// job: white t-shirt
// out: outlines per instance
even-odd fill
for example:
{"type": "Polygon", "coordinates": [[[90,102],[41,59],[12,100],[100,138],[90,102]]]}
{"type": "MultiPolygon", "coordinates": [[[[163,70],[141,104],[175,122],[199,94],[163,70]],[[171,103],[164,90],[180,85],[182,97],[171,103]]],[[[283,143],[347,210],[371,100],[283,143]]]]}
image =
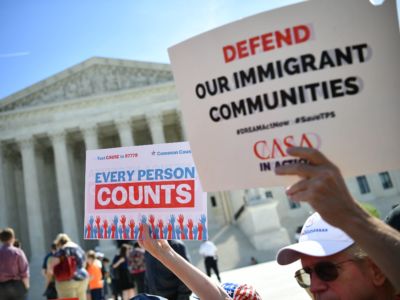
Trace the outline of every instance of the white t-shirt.
{"type": "Polygon", "coordinates": [[[213,242],[209,241],[206,241],[202,243],[200,247],[199,252],[201,255],[206,257],[209,256],[216,256],[217,250],[217,248],[213,242]]]}

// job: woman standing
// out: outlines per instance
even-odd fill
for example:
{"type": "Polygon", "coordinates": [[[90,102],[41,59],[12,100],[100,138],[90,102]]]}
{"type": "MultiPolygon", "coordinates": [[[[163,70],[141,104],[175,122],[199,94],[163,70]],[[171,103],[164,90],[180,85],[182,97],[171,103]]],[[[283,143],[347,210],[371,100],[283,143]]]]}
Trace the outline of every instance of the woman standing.
{"type": "Polygon", "coordinates": [[[49,273],[55,275],[57,293],[59,298],[79,298],[79,300],[86,300],[86,292],[88,285],[88,274],[85,268],[86,262],[85,253],[80,246],[73,242],[71,240],[68,235],[64,233],[60,233],[54,242],[56,244],[57,250],[53,258],[48,267],[49,273]]]}
{"type": "Polygon", "coordinates": [[[126,244],[123,244],[120,249],[120,252],[112,266],[112,267],[117,275],[118,281],[117,286],[118,284],[118,289],[122,291],[122,296],[123,300],[128,300],[135,295],[134,289],[134,285],[128,266],[128,257],[130,249],[130,246],[126,244]]]}

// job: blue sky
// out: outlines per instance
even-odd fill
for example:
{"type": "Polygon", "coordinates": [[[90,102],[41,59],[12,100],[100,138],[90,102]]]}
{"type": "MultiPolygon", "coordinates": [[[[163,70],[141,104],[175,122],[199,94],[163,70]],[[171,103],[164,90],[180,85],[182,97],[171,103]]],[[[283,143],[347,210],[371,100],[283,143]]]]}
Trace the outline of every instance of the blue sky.
{"type": "Polygon", "coordinates": [[[169,63],[167,48],[192,36],[253,14],[298,2],[301,0],[253,0],[249,1],[237,0],[122,0],[115,1],[104,0],[0,0],[0,99],[42,80],[94,56],[169,63]]]}

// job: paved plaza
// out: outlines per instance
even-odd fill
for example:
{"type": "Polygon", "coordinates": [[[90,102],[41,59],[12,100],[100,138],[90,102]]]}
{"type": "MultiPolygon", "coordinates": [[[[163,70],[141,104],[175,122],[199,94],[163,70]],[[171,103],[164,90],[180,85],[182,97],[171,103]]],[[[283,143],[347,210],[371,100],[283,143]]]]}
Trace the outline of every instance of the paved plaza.
{"type": "Polygon", "coordinates": [[[301,267],[299,262],[297,262],[287,266],[279,266],[276,261],[272,261],[247,267],[232,270],[221,273],[221,279],[223,282],[244,283],[250,284],[254,286],[262,298],[263,299],[295,300],[311,299],[308,295],[297,283],[294,278],[294,272],[301,267]]]}

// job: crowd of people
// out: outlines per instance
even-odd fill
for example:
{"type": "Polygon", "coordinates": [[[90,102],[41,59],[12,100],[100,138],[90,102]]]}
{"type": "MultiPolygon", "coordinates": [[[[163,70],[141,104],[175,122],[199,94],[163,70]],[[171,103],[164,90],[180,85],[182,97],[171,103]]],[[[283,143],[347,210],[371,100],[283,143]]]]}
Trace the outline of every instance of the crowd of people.
{"type": "MultiPolygon", "coordinates": [[[[287,188],[286,193],[294,201],[304,201],[309,203],[315,211],[305,222],[299,235],[298,242],[280,249],[276,257],[278,264],[285,265],[300,260],[303,268],[293,274],[299,285],[307,290],[313,299],[350,299],[354,300],[373,299],[400,299],[400,238],[399,227],[400,206],[396,207],[386,218],[386,223],[367,213],[351,195],[338,168],[316,149],[293,147],[287,150],[291,156],[307,160],[309,164],[295,164],[282,166],[274,170],[278,176],[295,175],[300,177],[299,181],[287,188]]],[[[190,263],[184,244],[180,241],[156,240],[152,238],[150,226],[145,226],[143,239],[132,245],[124,243],[108,267],[109,260],[91,250],[86,253],[64,233],[57,236],[43,262],[43,272],[46,282],[46,290],[44,294],[48,299],[76,297],[80,299],[102,300],[108,293],[107,287],[110,277],[112,294],[115,299],[151,299],[188,300],[193,291],[199,299],[261,299],[260,295],[249,285],[218,284],[190,263]],[[156,296],[142,294],[145,292],[156,296]]],[[[22,249],[14,246],[15,234],[11,228],[5,228],[0,233],[1,246],[0,251],[0,291],[1,299],[24,299],[29,286],[29,265],[22,249]]],[[[218,268],[216,268],[216,247],[209,242],[203,245],[200,253],[204,256],[208,276],[212,268],[220,281],[218,268]]]]}
{"type": "MultiPolygon", "coordinates": [[[[141,248],[138,242],[124,241],[119,246],[119,250],[111,262],[103,253],[90,250],[85,253],[80,246],[70,240],[67,234],[59,234],[51,246],[51,250],[45,257],[43,262],[42,271],[46,284],[44,295],[47,299],[66,298],[74,298],[93,300],[116,299],[128,300],[139,294],[152,293],[172,299],[188,300],[191,292],[174,274],[141,248]],[[56,269],[65,256],[74,258],[74,271],[70,278],[58,278],[56,269]]],[[[185,245],[180,241],[169,241],[172,247],[182,256],[189,260],[185,245]]]]}
{"type": "MultiPolygon", "coordinates": [[[[383,299],[400,299],[400,232],[388,225],[400,222],[392,220],[400,213],[391,212],[386,224],[379,219],[368,214],[352,197],[338,168],[316,149],[293,147],[288,150],[288,154],[309,161],[309,164],[297,164],[282,166],[276,169],[276,175],[296,175],[301,178],[298,182],[287,188],[286,194],[294,201],[306,201],[317,211],[307,219],[301,231],[298,243],[282,248],[277,255],[278,264],[286,265],[300,259],[303,268],[294,274],[300,286],[308,290],[313,299],[340,299],[344,300],[383,299]]],[[[257,293],[247,293],[248,298],[243,298],[230,294],[221,286],[216,284],[196,268],[177,255],[165,240],[153,240],[146,230],[144,239],[140,242],[142,246],[178,276],[200,299],[261,299],[257,293]]]]}

